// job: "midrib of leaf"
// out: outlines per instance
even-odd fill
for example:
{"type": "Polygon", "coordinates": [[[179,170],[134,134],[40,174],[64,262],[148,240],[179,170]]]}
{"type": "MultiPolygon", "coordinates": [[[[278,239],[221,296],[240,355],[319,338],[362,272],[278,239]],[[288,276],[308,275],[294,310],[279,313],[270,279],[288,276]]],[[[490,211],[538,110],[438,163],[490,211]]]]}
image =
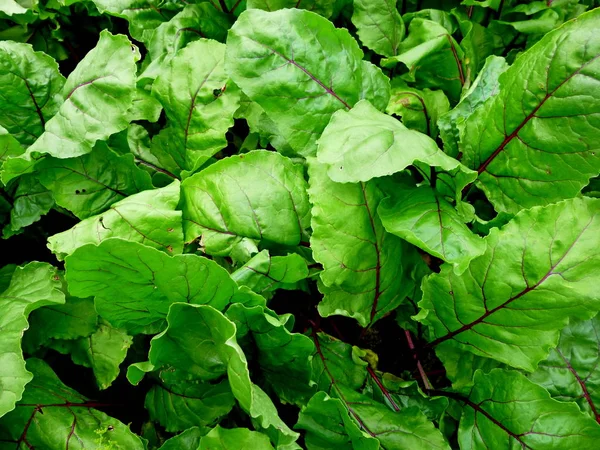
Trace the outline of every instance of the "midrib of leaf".
{"type": "Polygon", "coordinates": [[[248,38],[257,44],[267,49],[278,56],[283,59],[288,63],[293,65],[302,71],[321,87],[325,90],[325,92],[332,96],[341,103],[346,109],[350,110],[351,106],[339,96],[333,89],[334,88],[329,88],[320,80],[307,69],[296,62],[293,58],[289,58],[272,48],[262,43],[250,38],[248,38]]]}
{"type": "Polygon", "coordinates": [[[376,276],[373,303],[371,310],[370,317],[370,321],[372,322],[377,312],[377,306],[379,298],[381,294],[380,286],[381,282],[381,262],[380,251],[376,229],[373,216],[368,203],[367,196],[365,190],[365,184],[361,182],[361,188],[363,195],[364,201],[364,205],[367,211],[369,218],[370,225],[373,232],[374,239],[373,244],[376,254],[376,263],[375,270],[376,276]]]}
{"type": "Polygon", "coordinates": [[[184,131],[184,151],[187,150],[187,144],[189,136],[189,129],[192,117],[194,110],[197,97],[199,92],[202,88],[210,76],[214,71],[218,65],[218,61],[210,70],[204,78],[196,90],[192,97],[187,119],[186,125],[184,131]]]}
{"type": "Polygon", "coordinates": [[[461,84],[461,86],[464,86],[465,82],[465,78],[464,76],[462,64],[459,58],[453,41],[451,36],[449,34],[445,34],[445,36],[449,42],[451,51],[454,59],[456,63],[459,75],[459,80],[461,84]]]}
{"type": "MultiPolygon", "coordinates": [[[[592,217],[562,256],[558,260],[541,279],[532,286],[528,286],[528,281],[524,279],[527,287],[515,296],[511,297],[503,303],[496,307],[490,310],[487,309],[487,305],[485,302],[485,297],[483,298],[484,302],[485,313],[475,320],[469,323],[464,325],[460,328],[430,342],[426,347],[434,347],[447,340],[453,338],[459,334],[469,330],[480,323],[488,317],[498,311],[503,309],[516,300],[517,300],[537,288],[547,280],[550,276],[555,274],[553,271],[564,259],[567,256],[579,239],[587,229],[594,219],[594,217],[592,217]]],[[[487,279],[487,272],[482,284],[482,291],[487,279]]],[[[456,300],[453,293],[452,296],[455,306],[456,304],[456,300]]],[[[524,260],[523,258],[521,261],[521,266],[523,269],[524,260]]],[[[493,261],[490,262],[490,266],[493,262],[493,261]]]]}
{"type": "MultiPolygon", "coordinates": [[[[142,232],[135,226],[116,208],[111,206],[111,210],[115,211],[129,227],[143,237],[142,244],[146,240],[153,242],[162,247],[166,249],[170,252],[173,250],[170,245],[165,246],[164,244],[151,238],[142,232]]],[[[101,220],[100,223],[104,228],[104,226],[101,220]]]]}
{"type": "Polygon", "coordinates": [[[103,75],[81,83],[75,86],[68,94],[65,98],[65,102],[70,99],[70,98],[74,93],[78,89],[87,85],[91,85],[92,83],[101,79],[108,77],[112,75],[103,75]]]}
{"type": "Polygon", "coordinates": [[[41,109],[38,104],[32,91],[27,80],[24,77],[23,79],[26,87],[32,100],[36,110],[36,112],[40,120],[43,129],[45,126],[45,122],[41,109]]]}
{"type": "Polygon", "coordinates": [[[586,384],[587,379],[582,379],[579,375],[577,371],[573,368],[570,362],[563,354],[557,346],[554,350],[555,350],[560,357],[564,362],[567,368],[572,374],[576,379],[582,390],[583,395],[586,401],[589,405],[594,415],[595,420],[600,424],[600,415],[597,410],[593,401],[592,400],[588,390],[586,384]]]}
{"type": "Polygon", "coordinates": [[[128,196],[128,195],[121,191],[105,184],[98,180],[89,176],[85,170],[85,167],[82,163],[82,168],[86,173],[80,172],[74,169],[62,166],[61,169],[67,170],[79,175],[103,187],[124,198],[128,196]]]}
{"type": "MultiPolygon", "coordinates": [[[[514,138],[518,136],[519,131],[532,119],[534,118],[537,112],[545,103],[551,97],[566,83],[581,72],[585,67],[595,61],[600,55],[597,55],[582,65],[575,71],[567,77],[555,88],[551,92],[547,92],[543,99],[540,102],[509,135],[505,134],[505,138],[502,142],[482,164],[477,168],[478,175],[486,171],[489,165],[505,148],[514,138]]],[[[506,113],[506,105],[503,105],[504,116],[506,113]]],[[[548,85],[548,77],[546,80],[546,85],[548,85]]],[[[503,133],[507,133],[505,129],[503,133]]]]}

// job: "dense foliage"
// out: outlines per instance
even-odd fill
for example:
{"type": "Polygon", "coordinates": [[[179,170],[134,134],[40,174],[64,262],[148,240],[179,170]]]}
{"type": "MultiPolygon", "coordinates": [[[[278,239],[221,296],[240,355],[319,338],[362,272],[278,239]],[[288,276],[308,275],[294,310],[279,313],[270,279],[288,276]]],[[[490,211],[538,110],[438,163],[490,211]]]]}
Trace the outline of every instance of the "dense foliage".
{"type": "Polygon", "coordinates": [[[600,201],[600,11],[594,0],[4,0],[0,2],[0,212],[3,236],[0,275],[0,449],[59,449],[283,449],[595,449],[600,443],[600,201]]]}

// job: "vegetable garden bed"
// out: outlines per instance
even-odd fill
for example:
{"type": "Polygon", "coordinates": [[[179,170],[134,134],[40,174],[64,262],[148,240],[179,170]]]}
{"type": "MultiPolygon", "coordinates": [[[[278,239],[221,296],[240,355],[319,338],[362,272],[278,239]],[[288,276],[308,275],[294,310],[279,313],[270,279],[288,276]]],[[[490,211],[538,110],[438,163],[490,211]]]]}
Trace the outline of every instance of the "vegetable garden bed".
{"type": "Polygon", "coordinates": [[[600,204],[600,9],[597,0],[520,1],[516,0],[208,0],[0,0],[0,215],[3,235],[0,272],[0,449],[159,449],[163,450],[270,449],[594,449],[600,447],[600,204]]]}

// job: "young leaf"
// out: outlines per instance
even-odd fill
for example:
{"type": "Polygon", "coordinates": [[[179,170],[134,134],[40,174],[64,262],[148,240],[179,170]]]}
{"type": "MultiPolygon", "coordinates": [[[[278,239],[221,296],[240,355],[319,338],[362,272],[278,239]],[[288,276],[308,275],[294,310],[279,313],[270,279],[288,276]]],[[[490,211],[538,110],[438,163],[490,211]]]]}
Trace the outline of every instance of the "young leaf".
{"type": "Polygon", "coordinates": [[[600,199],[572,199],[555,204],[523,211],[500,230],[493,229],[486,238],[487,249],[484,255],[472,260],[466,272],[459,277],[446,265],[439,274],[431,275],[423,284],[424,296],[419,305],[424,310],[419,320],[433,327],[434,340],[430,345],[437,346],[437,352],[445,352],[442,344],[451,340],[463,350],[500,361],[511,366],[532,371],[556,343],[559,333],[570,317],[591,318],[600,310],[600,295],[591,280],[598,276],[600,253],[594,243],[600,229],[600,199]]]}
{"type": "Polygon", "coordinates": [[[437,166],[447,170],[455,169],[460,163],[444,154],[430,137],[407,128],[398,120],[377,110],[367,101],[360,101],[352,110],[336,112],[319,139],[317,157],[320,163],[327,165],[327,173],[332,180],[341,183],[367,181],[373,178],[393,174],[402,170],[417,161],[433,166],[437,166]]]}
{"type": "Polygon", "coordinates": [[[8,287],[0,296],[0,308],[3,312],[0,318],[0,384],[2,388],[0,392],[0,417],[15,408],[15,403],[21,399],[25,385],[31,381],[33,375],[26,370],[21,348],[21,338],[28,325],[27,318],[30,312],[43,306],[63,304],[65,300],[64,295],[61,290],[61,283],[54,268],[46,263],[33,262],[15,270],[8,287]]]}
{"type": "Polygon", "coordinates": [[[374,182],[351,184],[334,183],[327,175],[326,167],[314,161],[309,164],[310,188],[309,192],[313,208],[311,246],[315,260],[323,265],[324,270],[320,275],[322,283],[319,288],[325,296],[318,309],[323,317],[339,314],[355,318],[364,328],[400,304],[410,289],[410,285],[403,280],[403,268],[400,260],[403,252],[401,239],[386,232],[377,214],[377,208],[384,195],[374,182]]]}
{"type": "Polygon", "coordinates": [[[563,401],[576,401],[580,408],[600,423],[600,373],[599,369],[600,355],[600,320],[597,315],[594,319],[579,321],[572,320],[562,331],[560,339],[556,348],[552,349],[548,358],[541,362],[537,370],[528,376],[530,380],[546,388],[555,399],[563,401]]]}
{"type": "Polygon", "coordinates": [[[463,162],[479,174],[478,184],[484,191],[497,210],[514,213],[523,208],[552,203],[562,199],[576,196],[592,177],[600,173],[600,153],[596,150],[597,129],[600,125],[600,99],[599,95],[600,43],[597,31],[600,9],[596,9],[549,33],[520,57],[500,78],[499,92],[467,119],[461,137],[463,162]]]}
{"type": "Polygon", "coordinates": [[[191,241],[201,235],[204,249],[210,255],[226,256],[237,248],[246,246],[249,240],[293,246],[299,245],[310,222],[310,208],[306,188],[306,183],[300,166],[293,164],[291,160],[273,152],[261,151],[254,151],[249,153],[223,159],[184,181],[182,185],[182,206],[186,241],[191,241]]]}
{"type": "Polygon", "coordinates": [[[135,166],[132,155],[117,156],[104,142],[100,142],[95,145],[92,153],[75,158],[63,159],[49,157],[42,160],[36,167],[38,173],[36,177],[44,187],[52,192],[54,198],[58,204],[74,213],[78,218],[83,219],[103,212],[112,204],[130,195],[153,188],[150,177],[147,172],[135,166]]]}
{"type": "Polygon", "coordinates": [[[523,375],[514,371],[495,369],[488,374],[477,371],[475,375],[474,384],[478,388],[472,389],[467,399],[460,400],[465,404],[458,433],[460,448],[465,450],[500,447],[505,448],[565,449],[578,448],[593,448],[600,438],[600,427],[595,421],[579,411],[578,407],[572,403],[563,403],[552,399],[546,390],[530,381],[523,375]]]}
{"type": "Polygon", "coordinates": [[[107,211],[101,214],[87,218],[67,231],[51,236],[48,240],[48,246],[51,250],[61,260],[81,247],[88,244],[99,244],[108,238],[118,238],[127,239],[131,242],[138,242],[161,250],[169,254],[178,254],[182,252],[183,246],[183,234],[181,222],[182,213],[176,210],[179,201],[180,189],[180,183],[176,181],[169,185],[160,189],[149,190],[127,197],[120,201],[111,205],[107,211]]]}
{"type": "Polygon", "coordinates": [[[429,186],[414,187],[395,183],[393,195],[382,200],[377,210],[379,216],[386,231],[402,238],[432,255],[456,266],[456,270],[462,274],[472,259],[484,253],[486,245],[482,238],[476,235],[464,224],[456,210],[448,201],[429,186]]]}
{"type": "MultiPolygon", "coordinates": [[[[362,60],[363,55],[356,42],[345,29],[336,29],[331,22],[316,14],[295,9],[288,9],[274,12],[266,12],[259,10],[249,10],[242,13],[228,35],[226,61],[227,70],[234,82],[254,101],[262,107],[294,150],[301,155],[314,155],[316,148],[316,140],[327,124],[332,113],[340,109],[349,109],[362,98],[364,79],[377,81],[383,85],[380,89],[370,89],[374,93],[384,92],[383,104],[387,105],[389,98],[389,88],[384,78],[373,78],[371,72],[365,77],[366,66],[362,60]]],[[[382,103],[369,95],[367,99],[374,103],[382,103]]],[[[375,67],[369,70],[380,72],[375,67]]]]}
{"type": "Polygon", "coordinates": [[[32,45],[11,41],[1,40],[0,48],[0,126],[5,128],[19,143],[25,146],[31,145],[43,132],[46,122],[52,118],[62,102],[60,94],[66,79],[60,74],[56,61],[45,53],[33,51],[32,45]]]}
{"type": "Polygon", "coordinates": [[[396,8],[396,0],[355,0],[353,4],[354,8],[353,10],[352,21],[356,27],[358,35],[362,43],[377,53],[381,55],[389,57],[398,55],[398,51],[400,43],[404,37],[405,31],[405,27],[401,17],[396,8]]]}
{"type": "Polygon", "coordinates": [[[3,443],[9,442],[18,449],[25,448],[38,448],[43,449],[68,448],[76,445],[80,448],[106,448],[124,450],[141,450],[145,448],[140,439],[124,424],[95,409],[97,405],[63,384],[49,366],[43,360],[32,358],[27,361],[27,368],[32,372],[35,381],[29,385],[16,409],[1,419],[0,425],[10,439],[3,438],[3,443]]]}
{"type": "Polygon", "coordinates": [[[44,133],[31,145],[23,155],[5,162],[2,173],[2,182],[7,183],[10,179],[32,170],[38,154],[47,154],[60,158],[72,158],[91,152],[97,140],[106,140],[110,135],[127,128],[128,122],[128,111],[131,107],[135,91],[136,62],[139,58],[139,52],[124,35],[113,35],[104,30],[96,47],[88,53],[68,78],[60,94],[65,99],[57,113],[46,124],[44,133]]]}
{"type": "Polygon", "coordinates": [[[96,307],[101,316],[110,322],[113,326],[126,328],[132,335],[142,332],[157,332],[164,324],[170,304],[176,302],[183,302],[195,304],[209,304],[220,310],[224,309],[230,300],[237,288],[226,271],[213,261],[191,254],[171,256],[152,248],[140,244],[119,239],[107,239],[97,246],[91,244],[82,247],[66,258],[66,276],[71,294],[81,297],[95,295],[96,307]]]}
{"type": "Polygon", "coordinates": [[[169,120],[169,125],[160,132],[158,140],[170,140],[168,151],[185,174],[194,172],[216,153],[228,145],[224,134],[233,124],[233,115],[239,105],[239,90],[230,81],[224,68],[225,45],[211,40],[202,39],[191,43],[181,50],[167,63],[162,66],[152,87],[152,95],[160,101],[169,120]]]}

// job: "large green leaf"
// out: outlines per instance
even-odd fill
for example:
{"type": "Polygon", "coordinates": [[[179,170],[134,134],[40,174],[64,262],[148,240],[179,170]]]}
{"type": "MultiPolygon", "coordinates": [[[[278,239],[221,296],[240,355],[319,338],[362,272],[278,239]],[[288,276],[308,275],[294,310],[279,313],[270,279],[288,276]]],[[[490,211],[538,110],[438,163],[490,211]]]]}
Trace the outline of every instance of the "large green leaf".
{"type": "Polygon", "coordinates": [[[119,239],[107,239],[99,245],[85,245],[66,258],[66,276],[71,294],[81,297],[96,296],[96,307],[101,316],[117,327],[125,327],[132,335],[144,331],[149,333],[156,332],[162,328],[170,305],[174,302],[183,302],[195,304],[209,304],[220,310],[226,307],[237,288],[227,272],[213,261],[193,254],[169,256],[165,253],[138,243],[119,239]]]}
{"type": "Polygon", "coordinates": [[[379,111],[367,101],[360,101],[352,110],[336,112],[319,139],[317,157],[320,163],[327,165],[329,177],[334,181],[342,183],[365,181],[401,171],[416,161],[450,170],[457,168],[460,163],[442,152],[431,138],[421,133],[407,128],[398,120],[379,111]]]}
{"type": "Polygon", "coordinates": [[[316,140],[327,124],[332,113],[340,109],[349,109],[362,98],[366,98],[376,105],[383,104],[382,110],[389,100],[389,83],[380,70],[363,61],[363,55],[356,42],[345,29],[336,29],[332,23],[315,13],[293,9],[272,12],[249,10],[241,14],[229,33],[227,43],[226,67],[234,82],[254,101],[262,107],[294,150],[303,155],[314,155],[316,148],[316,140]]]}
{"type": "Polygon", "coordinates": [[[309,271],[306,260],[299,255],[294,253],[283,256],[271,256],[267,250],[263,250],[234,272],[231,275],[238,285],[248,286],[254,291],[258,293],[273,291],[283,287],[287,284],[292,285],[297,282],[308,277],[309,271]]]}
{"type": "Polygon", "coordinates": [[[458,438],[461,449],[469,450],[493,448],[558,449],[595,448],[600,437],[600,427],[595,421],[579,411],[578,407],[572,403],[564,403],[551,399],[547,391],[531,382],[523,375],[517,372],[498,369],[494,369],[488,374],[476,372],[474,382],[476,389],[472,389],[467,399],[462,400],[465,405],[458,432],[458,438]]]}
{"type": "Polygon", "coordinates": [[[384,199],[380,204],[377,211],[383,225],[388,232],[398,236],[427,252],[447,262],[456,265],[457,272],[463,272],[472,259],[484,253],[486,245],[482,238],[476,235],[464,224],[455,208],[442,196],[429,186],[416,187],[396,182],[392,195],[384,199]]]}
{"type": "Polygon", "coordinates": [[[144,191],[138,194],[132,195],[111,205],[107,211],[101,214],[87,218],[67,231],[51,236],[48,240],[48,246],[61,260],[82,246],[89,244],[99,244],[108,238],[119,238],[126,239],[131,242],[138,242],[161,250],[169,254],[180,254],[183,248],[182,213],[176,210],[179,201],[180,191],[180,183],[176,181],[164,188],[144,191]]]}
{"type": "Polygon", "coordinates": [[[56,61],[46,54],[39,52],[34,52],[31,45],[3,40],[0,43],[0,126],[6,128],[22,145],[30,145],[43,133],[46,122],[55,114],[63,99],[59,94],[65,82],[64,77],[60,74],[56,61]]]}
{"type": "Polygon", "coordinates": [[[139,58],[139,52],[124,35],[114,35],[105,30],[100,33],[100,39],[96,47],[90,51],[69,76],[60,94],[65,99],[58,111],[46,124],[44,133],[29,147],[23,156],[5,161],[2,174],[2,181],[6,183],[12,178],[31,171],[39,154],[47,154],[60,158],[76,157],[91,152],[97,141],[107,139],[110,135],[126,128],[128,124],[128,111],[132,105],[135,91],[136,62],[139,58]]]}
{"type": "Polygon", "coordinates": [[[257,361],[263,372],[264,384],[268,390],[273,390],[283,402],[303,405],[314,391],[309,385],[311,377],[311,366],[310,361],[314,350],[314,346],[310,338],[298,333],[292,333],[288,330],[293,324],[293,316],[287,315],[280,317],[260,306],[248,307],[241,304],[234,304],[227,311],[227,317],[235,323],[237,330],[237,338],[244,348],[244,342],[250,339],[257,349],[257,361]]]}
{"type": "Polygon", "coordinates": [[[592,176],[600,173],[600,153],[597,148],[597,130],[600,126],[600,41],[597,31],[600,9],[596,9],[549,33],[520,57],[500,78],[499,92],[466,120],[460,140],[464,163],[479,173],[478,184],[485,192],[497,210],[515,213],[522,208],[552,203],[562,199],[576,196],[592,176]]]}
{"type": "Polygon", "coordinates": [[[600,423],[600,318],[596,317],[590,320],[577,321],[573,320],[562,330],[560,339],[556,348],[552,349],[548,358],[541,362],[537,370],[529,375],[529,379],[547,389],[554,399],[565,401],[576,401],[580,408],[600,423]]]}
{"type": "Polygon", "coordinates": [[[186,242],[190,241],[202,235],[202,244],[206,253],[213,255],[228,255],[238,247],[248,245],[250,240],[294,246],[299,244],[310,222],[310,209],[302,167],[294,164],[291,160],[273,152],[263,151],[254,151],[249,153],[223,159],[197,174],[185,180],[182,184],[182,204],[186,242]]]}
{"type": "Polygon", "coordinates": [[[29,359],[26,366],[33,374],[34,382],[29,385],[16,409],[0,420],[0,436],[3,448],[15,448],[19,449],[34,448],[45,449],[84,448],[126,450],[143,450],[145,447],[140,439],[125,425],[116,419],[110,417],[94,408],[95,404],[63,384],[49,366],[41,359],[29,359]]]}
{"type": "Polygon", "coordinates": [[[233,124],[233,115],[239,105],[239,91],[225,72],[224,63],[225,45],[211,40],[202,39],[191,43],[181,50],[157,71],[158,76],[152,87],[152,93],[161,103],[169,120],[169,125],[156,138],[161,142],[168,141],[168,152],[182,170],[186,173],[195,171],[217,152],[227,146],[225,134],[233,124]]]}
{"type": "Polygon", "coordinates": [[[444,352],[444,343],[451,340],[461,348],[481,356],[492,358],[514,367],[532,371],[557,342],[559,333],[570,317],[591,318],[600,310],[600,295],[594,283],[589,282],[600,275],[600,252],[595,244],[600,228],[600,199],[572,199],[555,204],[523,211],[500,230],[494,228],[486,238],[487,248],[486,253],[472,261],[463,276],[455,275],[449,266],[442,267],[441,273],[432,275],[423,283],[424,297],[419,304],[423,310],[420,320],[432,327],[434,340],[430,345],[437,346],[437,352],[444,352]]]}
{"type": "Polygon", "coordinates": [[[311,246],[315,260],[321,263],[324,269],[320,275],[322,283],[319,289],[326,295],[319,305],[319,311],[322,316],[339,314],[354,318],[363,326],[369,325],[400,304],[410,289],[409,284],[403,279],[402,254],[402,240],[386,232],[376,212],[379,204],[385,195],[373,182],[350,184],[334,183],[327,175],[327,167],[314,161],[309,165],[310,183],[310,197],[313,204],[311,246]]]}
{"type": "Polygon", "coordinates": [[[201,38],[214,39],[221,42],[225,41],[228,29],[233,25],[230,17],[214,8],[208,1],[197,5],[189,4],[169,21],[162,24],[152,34],[147,46],[150,62],[140,77],[142,79],[154,79],[161,71],[161,67],[165,64],[181,49],[190,43],[201,38]]]}
{"type": "Polygon", "coordinates": [[[401,17],[396,8],[396,0],[355,0],[353,3],[353,10],[352,21],[356,27],[359,38],[364,45],[381,55],[390,57],[398,54],[399,46],[405,34],[405,27],[401,17]]]}
{"type": "Polygon", "coordinates": [[[150,177],[147,172],[135,166],[133,156],[128,154],[120,156],[116,154],[103,142],[98,142],[91,153],[75,158],[62,159],[50,157],[44,159],[35,167],[38,171],[37,177],[41,184],[51,191],[54,198],[59,205],[70,210],[79,218],[83,219],[104,212],[110,205],[130,195],[153,188],[150,177]]]}
{"type": "Polygon", "coordinates": [[[65,302],[64,295],[60,289],[61,283],[55,269],[47,263],[32,262],[25,266],[17,268],[13,274],[9,286],[0,296],[0,306],[2,313],[0,320],[0,417],[14,409],[15,403],[21,399],[25,385],[31,381],[33,375],[26,369],[21,348],[21,339],[28,326],[27,318],[30,312],[45,305],[61,304],[65,302]]]}
{"type": "Polygon", "coordinates": [[[120,366],[127,354],[128,349],[132,344],[132,338],[121,330],[112,327],[104,321],[100,320],[96,331],[88,336],[72,340],[55,340],[48,345],[55,350],[70,355],[74,363],[92,369],[99,388],[104,389],[108,388],[120,373],[120,366]]]}

